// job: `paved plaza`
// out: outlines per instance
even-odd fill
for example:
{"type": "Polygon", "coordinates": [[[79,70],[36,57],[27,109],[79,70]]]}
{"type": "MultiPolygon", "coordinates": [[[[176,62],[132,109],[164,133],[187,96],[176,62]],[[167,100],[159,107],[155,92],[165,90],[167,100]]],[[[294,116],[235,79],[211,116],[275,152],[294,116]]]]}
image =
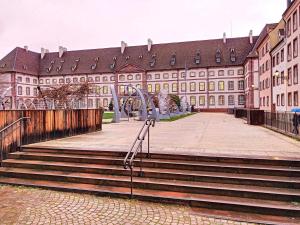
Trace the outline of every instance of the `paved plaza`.
{"type": "MultiPolygon", "coordinates": [[[[300,142],[260,126],[250,126],[246,124],[244,120],[235,118],[231,115],[219,113],[200,113],[172,122],[158,122],[155,127],[151,129],[151,152],[187,154],[201,155],[205,154],[236,155],[274,157],[283,157],[300,158],[300,142]]],[[[103,131],[56,140],[35,144],[36,145],[72,148],[83,148],[105,150],[118,150],[127,151],[134,140],[143,122],[133,121],[123,121],[120,123],[103,124],[103,131]]]]}
{"type": "Polygon", "coordinates": [[[109,225],[166,225],[188,225],[192,224],[203,225],[225,225],[229,224],[234,225],[251,225],[249,223],[213,218],[202,216],[188,207],[172,205],[153,203],[122,199],[102,197],[72,193],[58,192],[54,191],[20,187],[4,186],[0,186],[0,220],[1,225],[7,225],[18,224],[23,225],[28,224],[32,225],[41,224],[50,224],[67,225],[72,224],[81,225],[109,225]]]}

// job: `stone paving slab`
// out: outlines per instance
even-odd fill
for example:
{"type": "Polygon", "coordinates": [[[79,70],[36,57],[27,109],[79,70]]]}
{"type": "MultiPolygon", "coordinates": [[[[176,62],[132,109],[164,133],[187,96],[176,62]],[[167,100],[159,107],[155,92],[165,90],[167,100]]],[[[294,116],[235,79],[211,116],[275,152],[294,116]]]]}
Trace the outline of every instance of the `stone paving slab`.
{"type": "Polygon", "coordinates": [[[0,221],[1,225],[23,225],[27,224],[34,225],[51,224],[67,225],[71,224],[98,225],[175,225],[229,225],[253,225],[250,223],[207,217],[199,215],[188,207],[164,204],[153,203],[122,199],[101,197],[91,195],[71,193],[29,188],[0,185],[0,221]]]}
{"type": "MultiPolygon", "coordinates": [[[[244,120],[235,118],[231,115],[219,113],[200,113],[172,122],[158,122],[155,127],[151,129],[151,151],[156,152],[199,155],[206,154],[229,155],[254,156],[300,158],[300,142],[288,137],[260,126],[250,126],[246,124],[244,120]]],[[[115,150],[128,151],[143,122],[133,121],[123,121],[117,124],[112,123],[103,125],[103,131],[71,137],[57,140],[40,143],[33,145],[75,148],[85,148],[103,150],[115,150]]]]}

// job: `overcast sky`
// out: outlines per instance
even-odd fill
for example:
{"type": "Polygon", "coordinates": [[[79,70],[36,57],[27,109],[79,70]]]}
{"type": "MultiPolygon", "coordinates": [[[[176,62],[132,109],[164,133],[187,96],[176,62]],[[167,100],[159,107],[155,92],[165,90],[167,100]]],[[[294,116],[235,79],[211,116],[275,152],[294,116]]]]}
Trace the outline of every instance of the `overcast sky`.
{"type": "Polygon", "coordinates": [[[247,36],[251,28],[257,36],[265,24],[279,21],[286,6],[286,0],[213,0],[207,1],[199,0],[73,0],[0,0],[0,59],[17,46],[29,45],[29,49],[40,52],[41,47],[47,48],[51,51],[57,51],[59,45],[65,46],[70,50],[119,46],[122,39],[130,45],[137,45],[146,44],[147,38],[151,38],[154,43],[196,40],[215,38],[221,38],[225,31],[229,37],[247,36]]]}

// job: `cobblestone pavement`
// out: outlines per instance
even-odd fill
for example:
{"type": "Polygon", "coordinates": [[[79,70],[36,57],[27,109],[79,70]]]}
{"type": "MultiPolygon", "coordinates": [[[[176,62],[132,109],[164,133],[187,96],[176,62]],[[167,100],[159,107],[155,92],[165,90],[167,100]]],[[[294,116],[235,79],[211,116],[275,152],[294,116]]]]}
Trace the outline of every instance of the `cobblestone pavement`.
{"type": "Polygon", "coordinates": [[[201,216],[194,212],[188,207],[138,201],[114,198],[100,197],[85,194],[69,193],[22,187],[0,186],[0,225],[21,224],[19,225],[52,224],[66,225],[71,224],[82,224],[86,225],[90,224],[144,225],[144,224],[155,225],[203,224],[218,225],[224,224],[239,225],[250,225],[250,223],[241,222],[218,219],[201,216]]]}

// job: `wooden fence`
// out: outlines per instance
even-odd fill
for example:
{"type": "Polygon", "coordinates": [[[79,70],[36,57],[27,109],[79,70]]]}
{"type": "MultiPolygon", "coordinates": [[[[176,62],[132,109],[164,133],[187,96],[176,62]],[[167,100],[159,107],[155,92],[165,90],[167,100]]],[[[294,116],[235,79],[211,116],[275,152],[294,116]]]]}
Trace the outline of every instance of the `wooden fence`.
{"type": "Polygon", "coordinates": [[[0,130],[22,117],[29,117],[30,120],[21,121],[0,134],[0,148],[2,155],[1,159],[6,157],[8,153],[16,151],[19,145],[28,144],[70,136],[102,130],[102,123],[103,109],[79,109],[77,110],[14,110],[0,111],[0,130]]]}

